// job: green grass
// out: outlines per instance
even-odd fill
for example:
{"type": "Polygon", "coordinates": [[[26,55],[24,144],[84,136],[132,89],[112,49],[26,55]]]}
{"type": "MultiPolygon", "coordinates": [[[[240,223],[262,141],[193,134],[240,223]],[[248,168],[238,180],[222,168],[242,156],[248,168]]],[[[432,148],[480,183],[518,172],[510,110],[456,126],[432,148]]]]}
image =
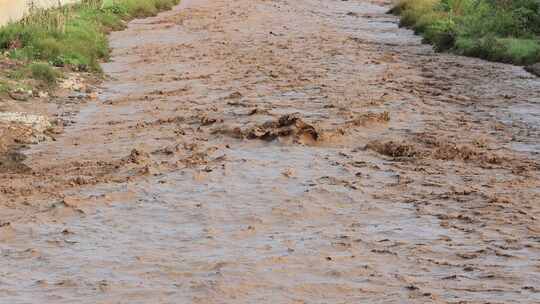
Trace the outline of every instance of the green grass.
{"type": "Polygon", "coordinates": [[[400,25],[412,28],[417,33],[422,35],[425,42],[433,44],[436,50],[441,51],[449,50],[464,55],[478,57],[490,60],[524,65],[540,62],[540,0],[514,0],[510,1],[502,0],[401,0],[390,12],[400,15],[400,25]]]}
{"type": "Polygon", "coordinates": [[[8,93],[11,89],[10,85],[6,82],[2,81],[0,81],[0,94],[4,94],[8,93]]]}
{"type": "Polygon", "coordinates": [[[61,75],[60,72],[52,68],[49,64],[43,63],[33,63],[28,66],[32,78],[41,81],[50,86],[56,84],[57,78],[61,75]]]}
{"type": "Polygon", "coordinates": [[[109,50],[107,35],[110,31],[122,29],[128,20],[138,17],[144,17],[154,15],[159,11],[172,8],[180,0],[84,0],[77,4],[50,10],[36,10],[24,19],[16,23],[12,23],[0,28],[0,52],[7,52],[12,59],[20,60],[26,62],[30,69],[32,77],[42,80],[49,84],[54,83],[53,79],[54,71],[51,67],[62,67],[77,70],[100,72],[99,62],[108,58],[109,50]]]}
{"type": "Polygon", "coordinates": [[[36,80],[43,88],[52,88],[56,84],[58,79],[62,76],[62,72],[56,68],[47,63],[41,62],[33,62],[28,64],[19,66],[21,67],[11,69],[3,72],[4,79],[0,79],[0,86],[2,89],[0,93],[6,93],[15,86],[21,86],[30,79],[36,80]]]}

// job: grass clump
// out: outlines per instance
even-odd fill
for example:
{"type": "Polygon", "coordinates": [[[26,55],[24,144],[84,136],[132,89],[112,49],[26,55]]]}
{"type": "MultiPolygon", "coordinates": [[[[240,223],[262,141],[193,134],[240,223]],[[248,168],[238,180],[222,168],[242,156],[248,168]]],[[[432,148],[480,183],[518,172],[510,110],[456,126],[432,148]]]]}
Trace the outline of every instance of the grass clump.
{"type": "Polygon", "coordinates": [[[4,82],[4,90],[0,90],[3,93],[9,92],[13,85],[22,85],[24,80],[32,79],[36,81],[38,85],[46,88],[50,88],[54,86],[59,78],[62,77],[62,72],[58,69],[45,62],[33,62],[26,65],[22,65],[16,68],[11,69],[4,74],[6,78],[3,80],[0,79],[0,88],[4,82]]]}
{"type": "Polygon", "coordinates": [[[6,82],[0,80],[0,94],[4,94],[9,93],[9,92],[11,89],[10,85],[6,82]]]}
{"type": "Polygon", "coordinates": [[[449,50],[464,55],[478,57],[489,60],[525,65],[540,62],[540,0],[401,0],[390,12],[400,15],[400,25],[412,28],[417,33],[422,35],[425,42],[433,44],[436,50],[441,51],[449,50]]]}
{"type": "Polygon", "coordinates": [[[50,86],[56,84],[57,79],[60,75],[60,73],[48,64],[42,63],[33,63],[28,66],[32,78],[41,81],[50,86]]]}
{"type": "Polygon", "coordinates": [[[172,8],[180,0],[83,0],[75,4],[47,10],[32,8],[30,14],[21,21],[9,24],[0,28],[0,52],[7,53],[10,58],[27,62],[31,76],[49,83],[54,83],[57,75],[51,66],[69,68],[77,70],[100,72],[99,61],[107,59],[109,52],[107,33],[111,31],[123,29],[126,21],[133,18],[154,15],[159,11],[172,8]]]}

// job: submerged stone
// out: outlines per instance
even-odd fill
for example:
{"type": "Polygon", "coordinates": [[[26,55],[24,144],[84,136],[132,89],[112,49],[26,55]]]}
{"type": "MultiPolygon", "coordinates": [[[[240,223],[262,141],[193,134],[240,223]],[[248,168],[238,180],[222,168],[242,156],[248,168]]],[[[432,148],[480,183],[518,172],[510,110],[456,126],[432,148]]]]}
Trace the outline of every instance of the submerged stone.
{"type": "Polygon", "coordinates": [[[530,65],[525,67],[525,70],[528,71],[528,72],[540,77],[540,63],[535,63],[537,64],[530,65]]]}

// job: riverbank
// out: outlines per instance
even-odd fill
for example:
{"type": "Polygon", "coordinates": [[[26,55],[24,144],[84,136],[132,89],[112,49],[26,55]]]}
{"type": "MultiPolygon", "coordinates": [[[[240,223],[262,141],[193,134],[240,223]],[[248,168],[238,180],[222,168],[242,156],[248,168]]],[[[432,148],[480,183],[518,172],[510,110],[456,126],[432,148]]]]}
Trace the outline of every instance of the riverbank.
{"type": "Polygon", "coordinates": [[[99,61],[108,58],[107,32],[122,29],[127,21],[134,18],[154,15],[160,11],[169,9],[180,1],[176,0],[143,0],[139,1],[129,0],[110,1],[92,0],[83,0],[76,4],[48,10],[36,9],[21,21],[0,28],[0,51],[7,52],[10,58],[31,62],[38,61],[50,64],[55,67],[63,67],[68,66],[73,69],[99,71],[99,61]]]}
{"type": "Polygon", "coordinates": [[[400,16],[400,25],[412,28],[417,33],[422,35],[425,42],[433,44],[437,51],[451,51],[458,54],[486,59],[492,61],[511,63],[518,65],[531,65],[540,61],[540,2],[533,0],[507,1],[464,0],[402,0],[390,11],[400,16]]]}
{"type": "MultiPolygon", "coordinates": [[[[53,9],[35,9],[26,17],[19,21],[0,28],[0,111],[11,114],[0,118],[0,154],[4,155],[16,147],[28,142],[34,142],[45,137],[44,130],[36,131],[32,123],[28,121],[28,114],[37,115],[39,121],[49,117],[51,129],[62,124],[58,118],[50,118],[56,113],[59,107],[88,98],[95,98],[96,86],[101,75],[100,62],[107,60],[109,55],[108,32],[123,29],[128,21],[134,18],[154,15],[161,11],[170,9],[180,1],[174,0],[120,0],[116,1],[84,0],[76,3],[53,9]]],[[[3,162],[0,156],[0,169],[3,162]]]]}

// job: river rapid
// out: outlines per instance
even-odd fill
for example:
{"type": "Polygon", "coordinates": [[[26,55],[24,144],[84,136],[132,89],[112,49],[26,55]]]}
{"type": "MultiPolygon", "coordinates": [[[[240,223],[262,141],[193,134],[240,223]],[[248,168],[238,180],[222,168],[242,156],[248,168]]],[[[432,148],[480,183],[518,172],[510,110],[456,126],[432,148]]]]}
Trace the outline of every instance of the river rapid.
{"type": "Polygon", "coordinates": [[[148,19],[131,21],[127,30],[111,34],[112,59],[102,66],[107,77],[98,100],[83,104],[57,140],[31,147],[24,162],[32,174],[1,174],[0,277],[0,303],[519,303],[540,303],[540,137],[539,124],[540,80],[518,67],[435,52],[410,31],[398,27],[396,18],[386,14],[390,3],[361,0],[338,1],[332,0],[185,0],[173,10],[148,19]]]}

